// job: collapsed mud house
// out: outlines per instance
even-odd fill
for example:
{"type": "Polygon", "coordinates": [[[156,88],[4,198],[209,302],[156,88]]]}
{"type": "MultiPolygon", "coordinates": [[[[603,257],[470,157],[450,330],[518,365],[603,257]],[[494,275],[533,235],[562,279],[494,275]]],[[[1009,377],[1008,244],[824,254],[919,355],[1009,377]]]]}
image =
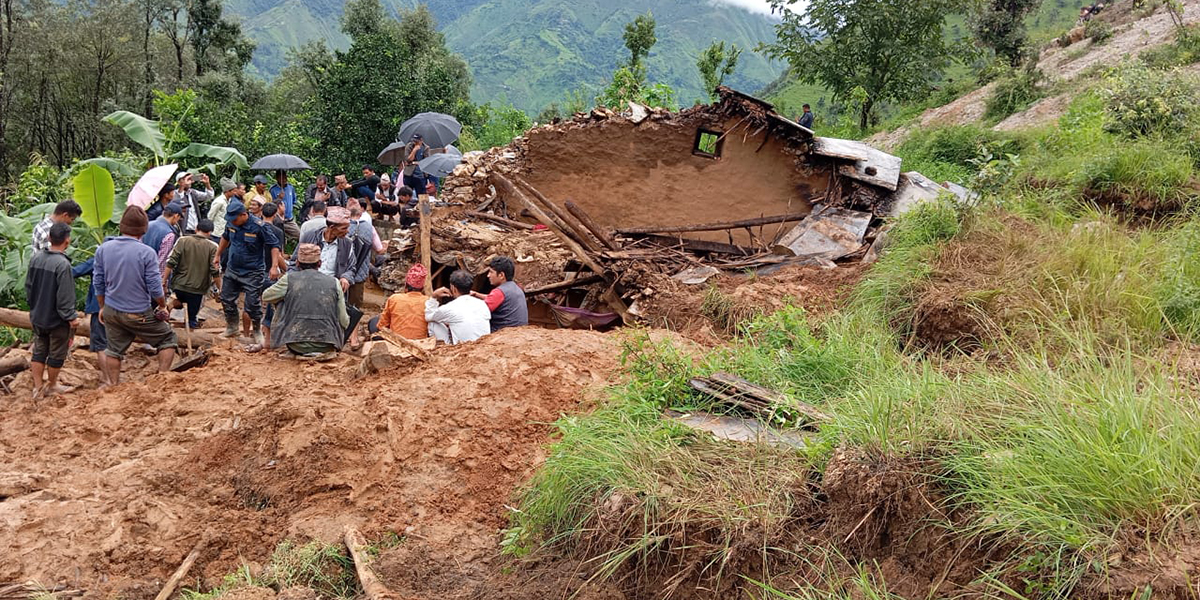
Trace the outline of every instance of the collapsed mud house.
{"type": "MultiPolygon", "coordinates": [[[[768,272],[789,264],[814,264],[830,268],[867,257],[885,219],[947,191],[967,199],[969,191],[950,184],[940,186],[915,173],[902,173],[900,159],[857,141],[822,138],[778,113],[766,102],[722,86],[717,103],[673,112],[631,104],[623,114],[600,108],[533,129],[508,146],[470,155],[444,182],[442,196],[429,219],[430,259],[435,281],[442,282],[455,267],[481,276],[491,255],[509,255],[517,261],[517,277],[530,298],[531,319],[544,325],[598,327],[644,319],[661,323],[662,293],[698,284],[723,273],[768,272]]],[[[422,259],[418,234],[400,232],[393,240],[393,250],[402,250],[380,278],[384,287],[398,287],[409,264],[422,259]]]]}

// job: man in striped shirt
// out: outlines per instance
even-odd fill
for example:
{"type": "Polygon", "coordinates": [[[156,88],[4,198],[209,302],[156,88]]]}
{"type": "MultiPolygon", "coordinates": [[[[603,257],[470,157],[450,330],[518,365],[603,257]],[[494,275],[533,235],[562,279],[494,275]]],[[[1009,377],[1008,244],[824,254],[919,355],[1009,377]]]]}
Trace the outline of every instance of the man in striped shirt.
{"type": "Polygon", "coordinates": [[[54,223],[65,223],[70,227],[82,213],[82,207],[73,200],[64,200],[56,205],[52,213],[48,215],[33,229],[32,238],[32,247],[35,252],[50,249],[49,232],[54,223]]]}

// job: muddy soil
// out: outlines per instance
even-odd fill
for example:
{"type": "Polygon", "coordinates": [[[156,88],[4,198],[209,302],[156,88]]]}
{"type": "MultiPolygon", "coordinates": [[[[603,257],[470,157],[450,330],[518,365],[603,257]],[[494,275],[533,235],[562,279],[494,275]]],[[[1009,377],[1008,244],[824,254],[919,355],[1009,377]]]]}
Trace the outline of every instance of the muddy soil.
{"type": "Polygon", "coordinates": [[[476,574],[492,566],[513,489],[542,461],[550,424],[562,414],[576,412],[615,376],[618,355],[613,335],[523,328],[504,331],[475,343],[438,349],[429,363],[397,367],[389,373],[353,381],[358,359],[347,354],[326,365],[302,363],[220,347],[207,367],[184,373],[153,375],[106,390],[77,392],[34,406],[19,396],[4,397],[5,418],[0,421],[0,460],[7,481],[23,482],[5,489],[0,508],[0,581],[36,580],[46,584],[63,583],[86,590],[89,597],[151,598],[202,534],[214,539],[193,569],[189,585],[212,585],[244,563],[261,566],[277,543],[289,537],[337,542],[345,526],[357,526],[369,537],[392,531],[428,546],[425,568],[442,573],[448,566],[470,565],[476,574]]]}

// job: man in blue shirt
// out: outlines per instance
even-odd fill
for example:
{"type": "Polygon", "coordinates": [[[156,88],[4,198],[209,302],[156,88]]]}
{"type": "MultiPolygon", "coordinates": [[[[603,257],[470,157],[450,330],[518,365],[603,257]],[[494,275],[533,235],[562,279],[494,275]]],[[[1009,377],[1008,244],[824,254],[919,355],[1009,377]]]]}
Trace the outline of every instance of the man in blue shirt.
{"type": "MultiPolygon", "coordinates": [[[[84,313],[89,316],[89,350],[96,353],[97,365],[101,375],[101,388],[113,384],[113,379],[104,352],[107,348],[108,342],[105,328],[99,317],[100,309],[96,294],[95,281],[90,282],[86,300],[84,313]]],[[[72,268],[72,274],[74,278],[89,277],[93,276],[95,256],[72,268]]],[[[108,236],[102,242],[107,242],[117,238],[113,236],[108,236]]]]}
{"type": "Polygon", "coordinates": [[[256,344],[262,344],[264,339],[261,330],[262,316],[261,295],[267,284],[266,279],[277,280],[281,274],[277,265],[282,261],[281,252],[282,242],[275,233],[260,220],[250,218],[243,203],[234,201],[227,210],[225,231],[221,238],[214,264],[219,266],[222,256],[229,252],[222,281],[220,298],[226,322],[224,337],[232,338],[238,336],[238,296],[244,293],[244,309],[250,320],[256,344]],[[268,252],[271,259],[270,266],[264,258],[268,252]]]}
{"type": "Polygon", "coordinates": [[[279,170],[276,174],[276,184],[272,186],[269,191],[272,201],[281,206],[284,210],[284,218],[290,222],[293,218],[293,210],[296,198],[295,188],[288,182],[286,171],[279,170]]]}
{"type": "Polygon", "coordinates": [[[136,338],[156,347],[159,373],[169,370],[173,362],[177,345],[176,336],[169,323],[161,276],[155,252],[140,241],[149,224],[144,209],[130,205],[125,211],[119,225],[121,236],[104,243],[96,250],[93,273],[93,281],[100,310],[100,321],[104,324],[109,344],[105,352],[113,385],[119,382],[120,365],[125,353],[136,338]]]}

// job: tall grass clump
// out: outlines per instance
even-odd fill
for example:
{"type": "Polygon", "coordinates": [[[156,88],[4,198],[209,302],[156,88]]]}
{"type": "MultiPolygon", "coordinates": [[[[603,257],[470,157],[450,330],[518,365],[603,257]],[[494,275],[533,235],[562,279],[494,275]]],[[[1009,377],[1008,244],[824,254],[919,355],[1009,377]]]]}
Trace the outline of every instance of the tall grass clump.
{"type": "Polygon", "coordinates": [[[903,159],[905,170],[918,171],[936,181],[951,181],[962,184],[967,184],[979,169],[972,161],[978,158],[984,149],[1004,140],[1014,140],[1012,136],[974,125],[918,129],[896,149],[895,153],[903,159]]]}
{"type": "Polygon", "coordinates": [[[984,118],[994,122],[1002,120],[1011,115],[1026,109],[1045,95],[1042,85],[1045,78],[1043,72],[1033,67],[1018,70],[1008,69],[997,81],[992,95],[986,100],[984,118]]]}

